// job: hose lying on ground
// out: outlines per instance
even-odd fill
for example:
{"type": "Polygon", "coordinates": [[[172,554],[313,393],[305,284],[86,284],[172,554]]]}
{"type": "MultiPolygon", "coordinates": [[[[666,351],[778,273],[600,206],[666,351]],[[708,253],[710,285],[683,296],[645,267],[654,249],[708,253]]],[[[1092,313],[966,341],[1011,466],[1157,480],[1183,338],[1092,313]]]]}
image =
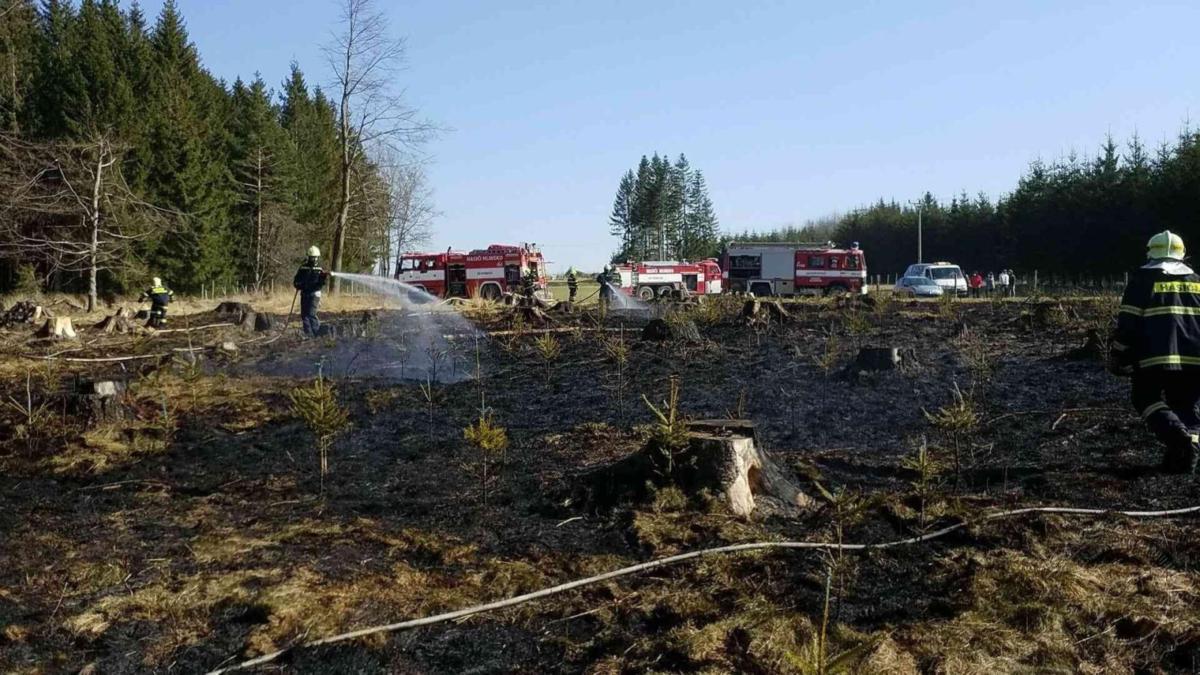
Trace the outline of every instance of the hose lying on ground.
{"type": "Polygon", "coordinates": [[[481,613],[514,606],[611,579],[712,555],[771,549],[815,549],[853,551],[861,551],[890,548],[921,543],[936,539],[971,525],[1033,513],[1100,516],[1105,515],[1118,515],[1136,518],[1170,517],[1200,513],[1200,505],[1176,509],[1155,511],[1125,511],[1068,507],[1031,507],[994,513],[952,525],[915,537],[873,544],[852,544],[828,542],[789,541],[744,543],[700,550],[645,562],[505,599],[427,617],[362,629],[298,644],[230,666],[210,671],[207,675],[213,675],[245,669],[271,662],[296,648],[309,648],[337,643],[377,634],[405,630],[458,619],[481,613]]]}

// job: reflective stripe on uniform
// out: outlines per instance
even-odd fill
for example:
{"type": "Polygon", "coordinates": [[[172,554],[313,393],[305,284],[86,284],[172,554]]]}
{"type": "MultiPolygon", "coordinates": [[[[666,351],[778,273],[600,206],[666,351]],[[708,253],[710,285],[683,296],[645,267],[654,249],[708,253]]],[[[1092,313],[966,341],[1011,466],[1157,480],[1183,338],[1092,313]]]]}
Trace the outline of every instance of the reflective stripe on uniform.
{"type": "Polygon", "coordinates": [[[1139,367],[1150,367],[1164,365],[1187,365],[1200,366],[1200,357],[1185,356],[1177,355],[1164,356],[1154,357],[1142,360],[1138,362],[1139,367]]]}
{"type": "Polygon", "coordinates": [[[1169,410],[1169,406],[1163,402],[1159,401],[1152,404],[1142,411],[1141,418],[1145,420],[1155,413],[1165,410],[1169,410]]]}
{"type": "Polygon", "coordinates": [[[1153,293],[1185,293],[1200,294],[1200,282],[1194,282],[1174,281],[1172,282],[1158,282],[1153,285],[1153,293]]]}
{"type": "Polygon", "coordinates": [[[1110,340],[1110,346],[1114,351],[1123,352],[1128,350],[1129,346],[1115,340],[1110,340]]]}
{"type": "Polygon", "coordinates": [[[1163,306],[1150,308],[1143,311],[1142,316],[1147,317],[1165,315],[1177,315],[1200,316],[1200,307],[1191,307],[1172,305],[1170,306],[1163,306]]]}
{"type": "Polygon", "coordinates": [[[1119,313],[1125,313],[1130,314],[1134,316],[1140,317],[1144,315],[1144,310],[1135,306],[1127,305],[1121,305],[1119,308],[1119,313]]]}

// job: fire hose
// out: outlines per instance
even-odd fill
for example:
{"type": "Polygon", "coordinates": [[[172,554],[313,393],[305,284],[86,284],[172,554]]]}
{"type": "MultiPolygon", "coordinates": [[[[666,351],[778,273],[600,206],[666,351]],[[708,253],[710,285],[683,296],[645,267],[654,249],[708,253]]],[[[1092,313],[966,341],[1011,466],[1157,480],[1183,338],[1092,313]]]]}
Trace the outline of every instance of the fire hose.
{"type": "Polygon", "coordinates": [[[245,669],[271,662],[297,648],[309,648],[343,642],[367,636],[404,630],[460,619],[473,615],[519,605],[546,597],[611,579],[713,555],[761,550],[786,549],[861,551],[885,549],[928,542],[972,525],[1033,513],[1091,516],[1118,515],[1134,518],[1149,518],[1170,517],[1200,513],[1200,505],[1175,509],[1155,511],[1116,510],[1067,507],[1032,507],[999,512],[982,516],[974,520],[966,520],[916,537],[871,544],[852,544],[832,542],[786,541],[745,543],[699,550],[644,562],[505,599],[431,616],[385,625],[371,627],[297,644],[230,666],[209,671],[208,675],[213,675],[245,669]]]}

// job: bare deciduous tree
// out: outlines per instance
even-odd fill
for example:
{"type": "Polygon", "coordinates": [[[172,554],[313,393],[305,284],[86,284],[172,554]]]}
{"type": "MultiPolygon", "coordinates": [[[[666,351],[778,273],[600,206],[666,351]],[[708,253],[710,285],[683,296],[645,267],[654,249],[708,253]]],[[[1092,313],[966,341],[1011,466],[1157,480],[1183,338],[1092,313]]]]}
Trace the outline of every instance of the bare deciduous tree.
{"type": "Polygon", "coordinates": [[[432,189],[429,185],[424,163],[419,162],[407,163],[399,161],[395,152],[382,157],[379,166],[388,194],[385,226],[382,235],[382,254],[380,258],[380,274],[388,275],[399,267],[401,254],[429,241],[433,221],[439,214],[434,205],[432,189]]]}
{"type": "MultiPolygon", "coordinates": [[[[352,177],[356,164],[363,159],[366,147],[386,147],[399,150],[415,148],[430,137],[434,127],[418,118],[417,111],[405,103],[401,92],[394,87],[394,79],[404,61],[405,41],[391,35],[386,17],[373,0],[341,0],[342,13],[340,31],[324,50],[334,75],[338,100],[338,128],[340,149],[339,184],[340,198],[332,245],[331,269],[338,272],[342,269],[348,223],[355,194],[352,184],[352,177]]],[[[332,290],[337,291],[340,282],[335,276],[332,290]]]]}
{"type": "Polygon", "coordinates": [[[278,254],[283,248],[282,244],[290,233],[298,233],[301,227],[280,201],[278,193],[281,189],[276,174],[276,160],[270,149],[264,145],[257,145],[239,168],[239,184],[246,190],[241,199],[253,206],[250,216],[253,245],[253,259],[252,272],[255,290],[260,290],[268,280],[277,276],[285,261],[278,254]]]}
{"type": "Polygon", "coordinates": [[[98,274],[103,271],[120,269],[130,263],[129,248],[137,241],[151,235],[154,223],[162,221],[168,212],[144,203],[132,193],[121,176],[119,167],[125,150],[103,134],[86,141],[51,143],[33,143],[10,136],[0,136],[0,234],[9,253],[23,260],[40,260],[53,270],[86,274],[88,281],[88,310],[97,307],[98,274]]]}

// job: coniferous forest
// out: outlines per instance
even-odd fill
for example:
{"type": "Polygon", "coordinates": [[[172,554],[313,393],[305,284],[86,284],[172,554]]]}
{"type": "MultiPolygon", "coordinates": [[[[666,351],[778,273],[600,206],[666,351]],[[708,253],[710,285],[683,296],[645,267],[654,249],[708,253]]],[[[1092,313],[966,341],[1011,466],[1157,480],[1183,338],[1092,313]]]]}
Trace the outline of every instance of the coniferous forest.
{"type": "Polygon", "coordinates": [[[692,168],[683,153],[672,165],[669,159],[656,153],[650,159],[643,155],[636,171],[630,170],[620,180],[609,222],[610,232],[620,240],[620,245],[613,257],[613,261],[636,260],[702,259],[716,254],[720,237],[719,225],[702,171],[692,168]]]}
{"type": "MultiPolygon", "coordinates": [[[[985,195],[962,194],[944,204],[927,193],[920,202],[925,260],[951,260],[973,270],[1042,270],[1068,275],[1103,275],[1120,273],[1140,261],[1148,237],[1166,228],[1178,233],[1195,249],[1200,249],[1200,133],[1185,129],[1172,144],[1164,144],[1149,152],[1136,136],[1122,146],[1107,138],[1093,158],[1084,159],[1074,155],[1051,163],[1033,161],[1012,192],[994,201],[985,195]]],[[[841,216],[799,227],[756,233],[748,231],[734,238],[745,240],[833,240],[844,245],[857,240],[865,250],[872,273],[896,274],[916,260],[917,205],[883,200],[841,216]]]]}
{"type": "Polygon", "coordinates": [[[207,72],[176,5],[169,1],[157,17],[145,17],[138,5],[109,0],[8,0],[0,9],[0,292],[18,287],[89,293],[90,298],[137,289],[150,276],[160,276],[177,291],[195,291],[207,285],[259,287],[287,276],[311,243],[319,246],[337,270],[385,269],[400,249],[423,239],[434,211],[416,149],[433,131],[397,98],[388,98],[385,77],[370,68],[402,59],[403,42],[388,39],[381,15],[362,16],[352,30],[345,17],[326,50],[335,71],[334,83],[324,90],[294,62],[285,81],[271,84],[256,75],[226,83],[207,72]],[[374,59],[357,62],[334,58],[348,51],[374,59]]]}

